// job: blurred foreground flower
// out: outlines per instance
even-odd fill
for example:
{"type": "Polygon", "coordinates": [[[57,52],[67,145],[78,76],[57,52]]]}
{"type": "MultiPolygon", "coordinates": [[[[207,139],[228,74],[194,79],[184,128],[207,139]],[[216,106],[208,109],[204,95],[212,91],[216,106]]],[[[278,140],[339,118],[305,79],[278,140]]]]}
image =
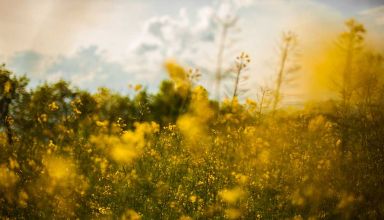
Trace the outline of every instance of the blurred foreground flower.
{"type": "Polygon", "coordinates": [[[235,203],[239,200],[245,196],[245,194],[244,190],[238,187],[231,189],[226,189],[219,191],[219,195],[222,199],[224,201],[231,204],[235,203]]]}
{"type": "Polygon", "coordinates": [[[146,137],[159,131],[159,125],[154,122],[149,123],[134,123],[135,129],[134,131],[124,131],[121,136],[112,135],[112,136],[103,134],[96,136],[91,136],[91,142],[95,144],[102,149],[108,152],[112,159],[120,163],[131,163],[141,152],[143,148],[147,143],[146,137]]]}
{"type": "Polygon", "coordinates": [[[213,116],[213,112],[210,106],[208,95],[207,91],[201,86],[197,86],[192,93],[192,98],[190,106],[188,113],[185,114],[180,117],[177,122],[177,125],[181,132],[184,136],[189,142],[194,142],[200,140],[204,140],[204,138],[207,134],[207,123],[213,116]]]}
{"type": "Polygon", "coordinates": [[[181,96],[186,97],[190,89],[191,85],[191,83],[188,77],[188,72],[174,60],[169,60],[165,62],[165,67],[172,81],[174,82],[176,91],[181,95],[181,96]]]}

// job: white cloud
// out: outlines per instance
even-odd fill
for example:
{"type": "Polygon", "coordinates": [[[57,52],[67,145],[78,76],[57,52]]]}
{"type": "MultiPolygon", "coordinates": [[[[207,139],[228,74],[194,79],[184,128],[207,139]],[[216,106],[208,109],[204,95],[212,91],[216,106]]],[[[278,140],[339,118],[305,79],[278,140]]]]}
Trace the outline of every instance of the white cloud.
{"type": "Polygon", "coordinates": [[[365,10],[359,13],[363,18],[366,17],[364,18],[372,19],[374,24],[380,26],[384,26],[384,5],[376,7],[366,10],[365,10]]]}
{"type": "Polygon", "coordinates": [[[136,84],[142,81],[139,76],[141,76],[126,69],[121,63],[107,60],[109,59],[95,46],[80,49],[75,53],[71,55],[63,55],[52,57],[32,51],[20,52],[10,58],[8,63],[10,68],[18,74],[22,74],[26,73],[32,80],[32,85],[36,85],[37,83],[46,81],[51,82],[61,79],[70,81],[73,85],[92,90],[94,90],[98,87],[102,86],[106,86],[118,91],[126,91],[128,83],[136,84]]]}
{"type": "MultiPolygon", "coordinates": [[[[205,78],[203,79],[205,86],[210,86],[208,81],[212,76],[213,69],[216,64],[217,45],[220,32],[220,26],[217,19],[230,19],[237,16],[238,11],[245,7],[249,7],[252,1],[240,0],[222,0],[211,6],[207,6],[200,8],[195,14],[182,8],[177,16],[160,16],[149,19],[144,25],[144,29],[132,49],[133,54],[131,59],[132,63],[136,63],[135,69],[140,69],[140,67],[153,74],[158,74],[164,60],[174,58],[183,64],[190,67],[201,69],[204,73],[205,78]]],[[[234,35],[230,33],[230,41],[234,35]]],[[[161,78],[165,78],[164,71],[161,78]]]]}
{"type": "Polygon", "coordinates": [[[138,21],[147,17],[149,12],[146,4],[139,1],[132,1],[118,0],[114,1],[94,0],[83,0],[79,1],[67,0],[41,0],[38,2],[30,0],[0,0],[0,53],[8,56],[16,52],[26,50],[32,50],[46,54],[52,55],[73,53],[80,47],[95,44],[103,48],[106,47],[113,51],[113,54],[122,54],[121,50],[128,44],[139,28],[140,23],[138,21]]]}
{"type": "Polygon", "coordinates": [[[379,6],[364,10],[359,13],[358,19],[365,24],[366,27],[368,31],[368,35],[367,37],[368,41],[368,45],[373,45],[376,50],[384,50],[384,43],[383,39],[384,33],[384,5],[380,6],[379,6]]]}

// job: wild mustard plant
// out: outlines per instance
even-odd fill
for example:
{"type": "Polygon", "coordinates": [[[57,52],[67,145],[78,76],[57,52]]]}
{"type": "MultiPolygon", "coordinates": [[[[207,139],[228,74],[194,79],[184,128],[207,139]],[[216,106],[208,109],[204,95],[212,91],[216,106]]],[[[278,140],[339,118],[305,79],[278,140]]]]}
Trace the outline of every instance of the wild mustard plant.
{"type": "Polygon", "coordinates": [[[379,55],[368,55],[353,65],[361,68],[369,66],[370,77],[362,77],[364,85],[355,88],[349,103],[348,115],[342,108],[343,99],[308,104],[297,109],[281,107],[278,111],[271,111],[271,90],[262,90],[258,100],[238,98],[240,91],[238,87],[239,78],[250,61],[249,56],[244,53],[238,57],[236,77],[233,96],[223,101],[210,101],[208,91],[195,80],[199,74],[187,71],[174,61],[167,61],[166,68],[172,81],[163,82],[159,94],[149,94],[144,87],[134,86],[134,96],[122,95],[105,88],[92,93],[73,88],[64,82],[44,84],[27,91],[25,79],[16,77],[2,67],[0,74],[0,102],[1,106],[0,145],[0,217],[8,219],[209,219],[383,219],[384,191],[381,186],[384,176],[382,147],[384,126],[383,82],[380,75],[384,64],[379,55]]]}

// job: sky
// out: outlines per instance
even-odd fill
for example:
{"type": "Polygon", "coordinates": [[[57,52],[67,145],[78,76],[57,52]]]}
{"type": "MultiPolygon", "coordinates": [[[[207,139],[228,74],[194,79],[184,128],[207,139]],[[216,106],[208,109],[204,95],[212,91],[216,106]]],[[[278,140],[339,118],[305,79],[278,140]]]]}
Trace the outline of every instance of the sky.
{"type": "Polygon", "coordinates": [[[335,38],[343,30],[343,22],[347,19],[353,17],[366,25],[370,42],[381,42],[384,38],[384,0],[213,0],[33,0],[0,0],[0,63],[4,63],[18,75],[26,74],[31,80],[31,87],[43,82],[53,82],[60,79],[68,80],[75,86],[92,91],[103,85],[121,93],[129,92],[128,84],[143,84],[150,92],[156,92],[160,81],[167,78],[163,65],[165,60],[173,59],[188,68],[198,68],[203,76],[200,83],[212,91],[213,78],[220,33],[220,26],[217,22],[217,18],[237,17],[237,25],[229,31],[226,49],[224,54],[225,64],[229,67],[239,52],[244,51],[251,55],[252,61],[250,67],[247,71],[249,92],[249,96],[255,95],[257,85],[273,81],[277,54],[276,49],[282,32],[292,30],[299,36],[300,48],[304,51],[312,51],[335,38]]]}

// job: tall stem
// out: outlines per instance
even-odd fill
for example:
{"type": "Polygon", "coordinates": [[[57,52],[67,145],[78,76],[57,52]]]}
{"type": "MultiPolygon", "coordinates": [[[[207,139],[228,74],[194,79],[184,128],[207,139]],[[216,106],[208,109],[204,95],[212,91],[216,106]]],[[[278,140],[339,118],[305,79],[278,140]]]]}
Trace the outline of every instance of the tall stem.
{"type": "Polygon", "coordinates": [[[220,37],[220,41],[219,48],[217,56],[217,60],[215,77],[216,83],[215,87],[216,91],[216,96],[219,101],[220,99],[220,91],[222,76],[222,65],[224,52],[227,35],[228,30],[229,26],[225,24],[224,23],[223,28],[220,37]]]}
{"type": "Polygon", "coordinates": [[[285,69],[286,63],[288,56],[288,50],[290,43],[288,40],[286,43],[282,53],[280,67],[278,73],[278,77],[276,83],[276,87],[274,97],[273,107],[273,111],[275,111],[280,98],[280,94],[281,86],[283,81],[283,77],[285,69]]]}
{"type": "MultiPolygon", "coordinates": [[[[234,90],[232,98],[232,103],[237,95],[237,92],[238,88],[239,80],[242,68],[241,66],[239,69],[238,67],[238,70],[236,74],[236,77],[234,90]]],[[[243,65],[241,62],[240,65],[243,65]]]]}

